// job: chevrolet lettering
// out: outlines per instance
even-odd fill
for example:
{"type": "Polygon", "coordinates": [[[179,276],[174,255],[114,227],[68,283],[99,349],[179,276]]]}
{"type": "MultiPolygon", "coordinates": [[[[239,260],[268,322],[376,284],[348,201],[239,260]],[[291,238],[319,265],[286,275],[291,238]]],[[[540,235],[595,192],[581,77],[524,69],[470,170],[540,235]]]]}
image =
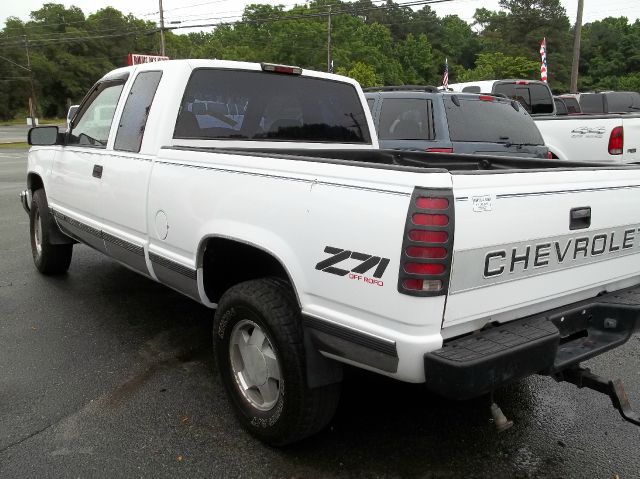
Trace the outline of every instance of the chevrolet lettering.
{"type": "Polygon", "coordinates": [[[607,232],[595,232],[589,235],[585,235],[541,241],[521,246],[499,249],[486,253],[484,263],[484,278],[494,278],[504,274],[533,272],[536,268],[546,268],[559,269],[563,267],[572,267],[589,262],[605,259],[607,255],[635,254],[639,251],[630,251],[638,248],[640,242],[638,241],[640,230],[638,226],[616,228],[607,232]]]}

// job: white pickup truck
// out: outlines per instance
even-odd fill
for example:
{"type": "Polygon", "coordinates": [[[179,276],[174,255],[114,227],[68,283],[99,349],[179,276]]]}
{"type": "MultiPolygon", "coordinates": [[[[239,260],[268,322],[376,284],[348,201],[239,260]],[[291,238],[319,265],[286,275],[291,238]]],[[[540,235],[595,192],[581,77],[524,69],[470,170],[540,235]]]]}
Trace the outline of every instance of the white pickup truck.
{"type": "MultiPolygon", "coordinates": [[[[347,78],[287,66],[203,60],[179,60],[133,66],[108,73],[86,95],[66,134],[51,126],[30,129],[27,186],[20,198],[30,217],[30,236],[35,266],[44,274],[64,274],[69,267],[74,243],[81,242],[215,310],[214,347],[220,375],[243,427],[274,446],[287,444],[319,431],[331,418],[338,402],[343,362],[407,382],[424,383],[434,392],[458,400],[489,393],[506,382],[537,373],[608,391],[608,383],[578,366],[580,362],[624,343],[637,328],[640,303],[640,168],[586,165],[549,160],[379,150],[366,99],[357,83],[347,78]],[[112,112],[110,127],[104,128],[104,112],[112,112]]],[[[638,419],[625,403],[618,408],[631,421],[638,419]]],[[[493,407],[497,423],[502,429],[510,423],[493,407]]],[[[621,385],[610,396],[621,398],[621,385]]]]}
{"type": "Polygon", "coordinates": [[[580,115],[556,116],[552,93],[548,85],[542,81],[524,80],[488,80],[484,81],[450,84],[449,88],[454,91],[475,93],[484,92],[504,95],[510,98],[517,99],[532,116],[549,150],[555,158],[571,161],[586,161],[623,164],[640,162],[640,114],[628,113],[615,113],[591,115],[580,115]]]}

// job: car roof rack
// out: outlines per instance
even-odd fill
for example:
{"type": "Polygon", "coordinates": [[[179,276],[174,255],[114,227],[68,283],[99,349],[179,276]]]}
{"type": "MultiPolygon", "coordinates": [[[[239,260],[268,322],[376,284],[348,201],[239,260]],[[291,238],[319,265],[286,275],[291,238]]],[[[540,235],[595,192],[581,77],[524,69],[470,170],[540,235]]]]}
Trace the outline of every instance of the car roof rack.
{"type": "Polygon", "coordinates": [[[437,87],[429,85],[402,85],[398,86],[387,86],[371,87],[365,88],[362,90],[366,92],[383,91],[422,91],[436,93],[440,91],[437,88],[437,87]]]}

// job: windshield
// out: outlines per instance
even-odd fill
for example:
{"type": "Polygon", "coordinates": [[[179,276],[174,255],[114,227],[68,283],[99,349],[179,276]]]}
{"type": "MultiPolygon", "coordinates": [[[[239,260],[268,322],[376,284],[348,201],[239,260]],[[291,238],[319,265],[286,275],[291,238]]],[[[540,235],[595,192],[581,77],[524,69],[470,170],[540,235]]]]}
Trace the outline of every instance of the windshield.
{"type": "Polygon", "coordinates": [[[457,102],[452,101],[455,95],[445,97],[444,101],[451,141],[482,142],[513,144],[540,145],[545,144],[532,118],[521,107],[517,110],[513,107],[511,102],[494,99],[490,101],[481,100],[477,97],[457,97],[457,102]]]}

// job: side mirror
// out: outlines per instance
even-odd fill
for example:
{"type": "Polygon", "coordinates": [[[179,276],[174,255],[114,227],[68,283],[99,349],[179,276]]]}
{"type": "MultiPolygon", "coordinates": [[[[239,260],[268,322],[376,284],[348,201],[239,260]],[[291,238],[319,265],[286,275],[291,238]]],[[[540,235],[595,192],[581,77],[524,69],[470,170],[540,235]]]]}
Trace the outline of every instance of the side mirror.
{"type": "Polygon", "coordinates": [[[67,130],[71,130],[71,123],[76,113],[79,108],[79,105],[71,105],[69,109],[67,115],[67,130]]]}
{"type": "Polygon", "coordinates": [[[60,144],[59,140],[59,131],[57,126],[38,126],[30,129],[28,133],[28,141],[29,145],[36,146],[48,146],[53,145],[60,144]]]}

